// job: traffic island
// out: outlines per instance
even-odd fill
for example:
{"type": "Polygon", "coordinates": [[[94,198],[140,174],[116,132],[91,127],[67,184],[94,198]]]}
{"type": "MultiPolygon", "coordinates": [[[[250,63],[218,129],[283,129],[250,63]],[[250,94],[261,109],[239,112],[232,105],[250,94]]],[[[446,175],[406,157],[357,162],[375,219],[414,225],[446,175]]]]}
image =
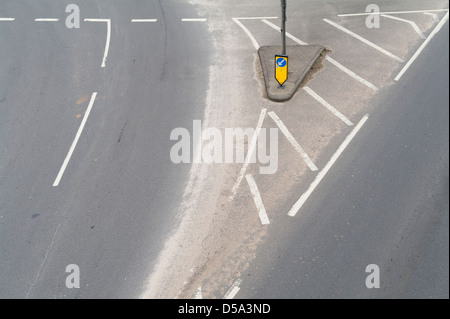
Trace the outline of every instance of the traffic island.
{"type": "Polygon", "coordinates": [[[263,71],[267,94],[269,99],[275,102],[284,102],[290,100],[294,95],[304,79],[314,64],[321,55],[324,49],[321,45],[305,45],[301,46],[286,46],[286,52],[289,57],[288,74],[288,78],[281,88],[275,77],[275,56],[280,54],[280,46],[264,46],[259,48],[258,52],[263,71]]]}

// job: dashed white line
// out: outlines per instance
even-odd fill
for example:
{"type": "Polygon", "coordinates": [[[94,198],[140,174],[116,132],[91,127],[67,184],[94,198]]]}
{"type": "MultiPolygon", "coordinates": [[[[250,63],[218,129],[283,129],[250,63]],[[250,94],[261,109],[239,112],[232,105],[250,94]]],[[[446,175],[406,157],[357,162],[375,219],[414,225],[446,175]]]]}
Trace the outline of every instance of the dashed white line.
{"type": "Polygon", "coordinates": [[[205,18],[184,18],[180,21],[185,22],[205,22],[208,20],[205,18]]]}
{"type": "Polygon", "coordinates": [[[111,19],[91,19],[87,18],[89,19],[84,19],[84,21],[91,22],[106,22],[107,24],[107,35],[105,49],[104,55],[101,66],[102,67],[104,68],[106,65],[106,61],[108,54],[110,45],[111,31],[111,19]]]}
{"type": "Polygon", "coordinates": [[[251,193],[258,211],[259,217],[262,224],[262,225],[266,225],[270,224],[269,218],[268,217],[259,191],[256,183],[252,175],[248,174],[250,175],[246,175],[246,179],[250,188],[251,193]]]}
{"type": "Polygon", "coordinates": [[[397,56],[384,49],[364,38],[355,33],[336,23],[327,19],[323,19],[323,21],[352,36],[364,43],[384,54],[391,58],[392,58],[401,63],[405,62],[404,61],[404,60],[397,56]]]}
{"type": "Polygon", "coordinates": [[[368,119],[370,115],[365,115],[346,138],[325,166],[319,173],[314,180],[305,193],[303,193],[299,200],[296,202],[288,213],[289,216],[294,217],[299,211],[306,201],[328,172],[353,139],[368,119]]]}
{"type": "Polygon", "coordinates": [[[349,126],[353,126],[353,123],[346,117],[335,108],[326,101],[321,97],[314,91],[309,87],[305,85],[304,89],[307,93],[319,102],[324,106],[337,117],[341,120],[347,125],[349,126]]]}
{"type": "Polygon", "coordinates": [[[382,14],[381,16],[386,18],[398,21],[407,23],[411,25],[414,30],[419,36],[422,39],[426,39],[426,37],[417,25],[416,23],[410,20],[405,19],[385,14],[382,14]]]}
{"type": "Polygon", "coordinates": [[[83,130],[89,116],[97,95],[97,92],[94,92],[91,97],[91,99],[86,112],[83,118],[82,122],[80,126],[73,142],[66,157],[60,170],[54,182],[53,186],[56,187],[58,186],[64,173],[67,166],[75,149],[83,130]]]}
{"type": "Polygon", "coordinates": [[[276,19],[279,17],[238,17],[240,18],[235,18],[233,19],[244,20],[259,20],[268,19],[266,20],[271,19],[276,19]]]}
{"type": "Polygon", "coordinates": [[[38,18],[33,21],[37,22],[57,22],[60,20],[57,18],[38,18]]]}
{"type": "Polygon", "coordinates": [[[15,21],[15,18],[0,18],[0,22],[10,22],[15,21]]]}
{"type": "Polygon", "coordinates": [[[432,10],[426,10],[406,11],[399,11],[381,12],[377,13],[377,12],[362,13],[344,14],[340,14],[337,16],[342,17],[361,16],[377,14],[404,14],[417,13],[436,12],[444,12],[449,10],[447,9],[436,9],[432,10]]]}
{"type": "MultiPolygon", "coordinates": [[[[375,91],[378,91],[378,88],[374,85],[360,76],[355,73],[344,66],[335,60],[328,56],[327,55],[326,60],[333,64],[348,75],[355,79],[364,85],[370,88],[375,91]]],[[[302,41],[291,34],[287,32],[286,35],[288,37],[297,43],[301,45],[308,45],[306,42],[302,41]]],[[[263,22],[274,29],[281,32],[281,28],[277,26],[271,22],[266,20],[262,20],[262,22],[263,22]]]]}
{"type": "Polygon", "coordinates": [[[158,19],[132,19],[131,22],[134,23],[153,23],[158,21],[158,19]]]}
{"type": "Polygon", "coordinates": [[[447,12],[443,19],[440,22],[428,37],[417,51],[400,72],[395,79],[395,81],[399,81],[400,79],[409,68],[414,62],[431,40],[440,30],[448,20],[449,18],[449,12],[447,12]]]}
{"type": "Polygon", "coordinates": [[[253,137],[250,145],[248,149],[248,152],[243,165],[238,176],[238,178],[232,189],[232,194],[229,198],[230,201],[233,200],[236,195],[238,189],[246,173],[246,171],[256,147],[256,143],[257,143],[261,128],[263,124],[266,115],[267,109],[262,109],[260,113],[260,116],[256,127],[254,136],[253,137]]]}
{"type": "Polygon", "coordinates": [[[241,279],[237,279],[233,284],[225,295],[223,299],[233,299],[239,291],[240,290],[239,285],[240,285],[242,281],[241,279]]]}
{"type": "Polygon", "coordinates": [[[318,169],[315,165],[311,160],[308,155],[303,149],[300,145],[295,139],[287,128],[281,120],[276,114],[275,112],[269,112],[268,114],[274,121],[288,140],[295,149],[301,156],[302,158],[310,169],[312,171],[317,171],[318,169]]]}

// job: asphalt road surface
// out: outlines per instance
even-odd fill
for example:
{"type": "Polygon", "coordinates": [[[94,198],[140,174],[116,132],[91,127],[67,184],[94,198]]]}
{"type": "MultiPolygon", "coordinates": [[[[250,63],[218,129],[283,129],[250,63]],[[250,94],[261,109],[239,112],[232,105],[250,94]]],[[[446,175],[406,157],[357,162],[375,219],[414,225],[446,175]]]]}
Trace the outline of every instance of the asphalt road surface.
{"type": "MultiPolygon", "coordinates": [[[[448,298],[449,266],[449,134],[449,81],[448,23],[444,31],[437,36],[405,77],[399,87],[392,87],[374,102],[377,110],[370,118],[344,154],[333,167],[294,220],[277,225],[271,234],[272,241],[263,247],[245,275],[237,298],[448,298]],[[366,288],[366,266],[376,264],[380,270],[380,289],[370,289],[366,288]]],[[[288,205],[279,212],[290,210],[288,205]]]]}
{"type": "MultiPolygon", "coordinates": [[[[220,298],[225,295],[241,298],[448,298],[449,266],[448,239],[449,146],[448,21],[397,83],[392,80],[423,41],[416,32],[418,28],[428,36],[448,12],[448,1],[378,1],[383,10],[397,12],[411,23],[399,20],[399,16],[385,17],[379,30],[365,28],[364,18],[338,17],[340,13],[364,12],[369,1],[290,1],[288,28],[298,39],[288,38],[289,45],[305,42],[322,44],[333,50],[323,69],[290,102],[275,105],[265,99],[258,73],[256,46],[278,44],[279,2],[266,0],[251,2],[232,0],[219,3],[203,0],[116,0],[76,1],[80,9],[80,28],[66,28],[66,6],[75,1],[0,0],[0,298],[90,298],[189,297],[220,298]],[[244,175],[233,202],[228,199],[242,164],[214,166],[176,165],[171,161],[171,132],[176,128],[192,129],[194,119],[219,127],[254,127],[260,114],[275,112],[321,170],[352,129],[328,110],[334,106],[355,124],[368,112],[370,117],[294,218],[285,215],[317,175],[309,170],[281,133],[278,174],[254,177],[271,224],[261,225],[252,196],[244,175]],[[381,288],[369,289],[365,286],[368,264],[379,265],[381,288]],[[67,288],[68,265],[76,265],[80,273],[80,289],[67,288]],[[371,41],[360,41],[341,28],[356,32],[371,41]],[[375,43],[396,55],[390,54],[367,42],[375,43]]],[[[262,127],[278,127],[266,115],[262,127]]],[[[246,174],[257,170],[251,165],[246,174]]]]}
{"type": "Polygon", "coordinates": [[[177,222],[178,214],[176,209],[182,196],[189,171],[189,166],[173,166],[169,154],[173,142],[168,139],[173,128],[192,126],[192,119],[202,117],[208,77],[209,56],[208,35],[206,28],[198,24],[181,22],[182,18],[196,18],[197,14],[189,4],[177,1],[94,1],[77,2],[81,11],[81,29],[69,29],[65,27],[66,5],[73,2],[33,1],[0,1],[1,17],[15,17],[14,22],[0,22],[0,89],[1,113],[0,124],[0,297],[7,298],[121,298],[138,296],[172,226],[177,222]],[[58,186],[53,185],[80,126],[93,92],[98,94],[78,143],[58,186]],[[66,265],[79,265],[82,289],[66,289],[66,265]],[[107,33],[107,23],[82,21],[90,18],[111,19],[110,46],[105,68],[101,67],[107,33]],[[130,23],[135,18],[157,18],[157,23],[130,23]],[[35,18],[59,18],[59,22],[35,22],[35,18]]]}

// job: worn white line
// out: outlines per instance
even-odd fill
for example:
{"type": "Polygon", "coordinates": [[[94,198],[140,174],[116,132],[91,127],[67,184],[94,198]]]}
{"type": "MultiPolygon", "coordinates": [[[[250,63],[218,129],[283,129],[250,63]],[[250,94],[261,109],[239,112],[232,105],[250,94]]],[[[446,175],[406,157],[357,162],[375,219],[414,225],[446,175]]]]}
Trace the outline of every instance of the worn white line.
{"type": "Polygon", "coordinates": [[[156,22],[159,20],[155,19],[132,19],[131,22],[136,23],[151,23],[156,22]]]}
{"type": "Polygon", "coordinates": [[[410,24],[414,30],[419,36],[422,39],[426,39],[426,37],[414,21],[409,20],[393,16],[384,14],[381,16],[386,18],[402,22],[410,24]]]}
{"type": "Polygon", "coordinates": [[[431,16],[434,22],[439,22],[439,19],[437,14],[432,13],[428,12],[425,12],[422,14],[431,16]]]}
{"type": "MultiPolygon", "coordinates": [[[[377,87],[371,83],[347,68],[335,60],[330,57],[327,56],[325,59],[336,66],[337,67],[348,75],[352,77],[361,83],[375,91],[379,91],[377,87]]],[[[299,39],[288,32],[285,35],[297,43],[301,45],[308,45],[307,43],[299,39]]],[[[281,32],[281,28],[277,26],[271,22],[266,20],[262,20],[262,23],[263,22],[274,29],[281,32]]]]}
{"type": "Polygon", "coordinates": [[[0,18],[0,22],[8,22],[15,21],[15,18],[0,18]]]}
{"type": "Polygon", "coordinates": [[[102,67],[104,68],[106,65],[106,61],[108,54],[110,45],[111,31],[111,19],[91,19],[87,18],[89,19],[84,19],[84,21],[91,22],[106,22],[107,24],[107,35],[105,49],[104,55],[101,66],[102,67]]]}
{"type": "Polygon", "coordinates": [[[33,21],[38,22],[57,22],[60,20],[56,18],[38,18],[33,21]]]}
{"type": "Polygon", "coordinates": [[[307,93],[319,102],[324,106],[332,113],[341,120],[347,125],[349,126],[353,126],[353,123],[346,117],[334,107],[327,102],[308,86],[305,86],[304,89],[307,93]]]}
{"type": "Polygon", "coordinates": [[[237,279],[233,284],[226,294],[225,295],[223,299],[233,299],[239,291],[240,290],[239,285],[240,285],[242,281],[241,279],[237,279]]]}
{"type": "Polygon", "coordinates": [[[83,118],[82,122],[80,126],[73,142],[66,157],[58,174],[54,182],[53,186],[56,187],[58,186],[64,173],[67,166],[75,149],[83,130],[89,116],[97,95],[97,92],[94,92],[91,97],[91,99],[86,112],[83,118]]]}
{"type": "Polygon", "coordinates": [[[200,286],[194,293],[194,299],[203,299],[202,293],[202,289],[200,286]]]}
{"type": "Polygon", "coordinates": [[[447,9],[437,9],[433,10],[426,10],[406,11],[400,11],[380,12],[376,12],[362,13],[344,14],[340,14],[337,16],[341,17],[360,16],[370,15],[379,14],[404,14],[417,13],[436,12],[444,12],[449,10],[447,9]]]}
{"type": "Polygon", "coordinates": [[[317,171],[318,169],[314,163],[311,160],[308,155],[303,149],[290,132],[275,112],[268,112],[269,115],[277,125],[288,140],[294,148],[301,156],[302,158],[310,169],[312,171],[317,171]]]}
{"type": "Polygon", "coordinates": [[[238,176],[238,178],[235,184],[232,189],[232,194],[229,198],[230,201],[233,200],[236,195],[238,189],[246,173],[246,171],[256,147],[256,146],[260,132],[262,126],[267,112],[267,109],[262,109],[260,113],[260,116],[256,127],[254,137],[253,135],[251,143],[248,149],[248,152],[243,165],[238,176]]]}
{"type": "Polygon", "coordinates": [[[407,63],[397,76],[394,81],[399,81],[400,79],[409,68],[414,62],[431,40],[440,30],[448,20],[449,18],[449,12],[447,12],[443,19],[440,22],[420,47],[413,56],[407,63]]]}
{"type": "Polygon", "coordinates": [[[205,18],[184,18],[180,21],[185,22],[205,22],[208,20],[205,18]]]}
{"type": "Polygon", "coordinates": [[[288,213],[289,216],[294,217],[299,211],[306,201],[328,172],[353,139],[368,119],[370,115],[365,115],[346,138],[325,166],[319,173],[314,180],[305,193],[303,193],[299,200],[296,202],[288,213]]]}
{"type": "Polygon", "coordinates": [[[56,237],[61,226],[61,222],[60,224],[58,224],[57,228],[48,247],[47,248],[45,255],[41,263],[37,273],[32,284],[30,286],[27,292],[26,299],[29,299],[30,294],[38,280],[40,276],[40,274],[48,258],[50,252],[54,244],[56,237]]]}
{"type": "Polygon", "coordinates": [[[405,61],[404,60],[397,56],[384,49],[364,38],[355,33],[336,23],[327,19],[323,19],[323,21],[352,36],[371,47],[392,58],[399,62],[403,63],[405,61]]]}
{"type": "Polygon", "coordinates": [[[251,40],[253,45],[257,51],[260,47],[254,36],[251,33],[239,20],[239,18],[232,18],[233,21],[240,26],[251,40]]]}
{"type": "Polygon", "coordinates": [[[266,225],[270,224],[270,222],[265,209],[260,193],[255,180],[254,180],[253,176],[249,174],[250,175],[246,175],[246,179],[250,188],[251,193],[258,211],[259,217],[262,224],[262,225],[266,225]]]}

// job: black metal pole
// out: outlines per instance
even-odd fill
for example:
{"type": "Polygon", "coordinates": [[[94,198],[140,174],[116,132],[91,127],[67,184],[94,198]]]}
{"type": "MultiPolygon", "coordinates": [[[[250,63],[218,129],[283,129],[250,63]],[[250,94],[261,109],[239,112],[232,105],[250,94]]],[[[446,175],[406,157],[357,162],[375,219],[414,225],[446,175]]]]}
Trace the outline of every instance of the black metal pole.
{"type": "Polygon", "coordinates": [[[282,34],[282,54],[285,55],[286,55],[286,19],[287,21],[286,14],[286,9],[287,3],[286,5],[287,0],[281,0],[282,14],[282,26],[281,30],[282,34]]]}

